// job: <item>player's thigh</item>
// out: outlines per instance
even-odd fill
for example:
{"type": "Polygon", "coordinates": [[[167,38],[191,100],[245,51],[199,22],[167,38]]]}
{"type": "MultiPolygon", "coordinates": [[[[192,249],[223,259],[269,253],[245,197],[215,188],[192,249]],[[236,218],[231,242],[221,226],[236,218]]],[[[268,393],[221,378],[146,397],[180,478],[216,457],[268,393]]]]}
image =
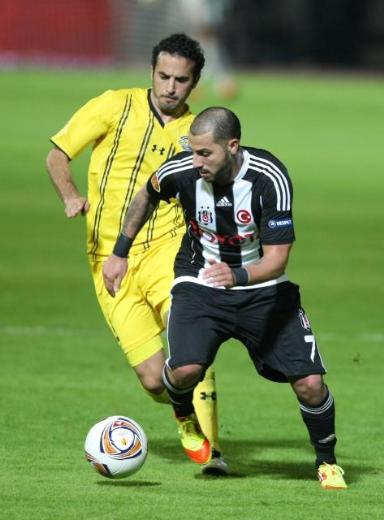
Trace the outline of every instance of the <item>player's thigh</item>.
{"type": "Polygon", "coordinates": [[[299,288],[294,284],[287,282],[265,292],[265,306],[260,314],[264,314],[264,319],[262,325],[259,324],[257,334],[249,335],[252,339],[251,345],[248,344],[250,354],[254,361],[257,368],[271,374],[271,379],[280,380],[287,380],[293,377],[315,374],[324,374],[325,370],[309,320],[301,306],[299,288]]]}
{"type": "MultiPolygon", "coordinates": [[[[276,337],[274,349],[274,359],[277,365],[284,367],[287,379],[314,375],[319,376],[326,373],[325,366],[319,350],[315,336],[313,332],[308,318],[303,308],[300,305],[295,311],[290,314],[290,318],[281,329],[281,333],[276,337]]],[[[320,383],[320,377],[314,378],[320,383]]]]}
{"type": "Polygon", "coordinates": [[[220,307],[220,303],[212,300],[212,296],[216,296],[220,290],[208,288],[194,283],[184,282],[174,286],[171,293],[172,297],[169,315],[167,336],[168,342],[169,356],[167,362],[171,368],[193,364],[211,365],[221,344],[231,336],[233,328],[232,317],[231,313],[223,314],[220,307]]]}
{"type": "Polygon", "coordinates": [[[120,289],[114,298],[109,295],[104,286],[102,275],[102,262],[96,262],[91,264],[92,271],[97,297],[106,320],[132,366],[136,366],[152,356],[162,348],[160,334],[164,328],[160,318],[144,298],[137,282],[138,278],[136,268],[129,269],[127,274],[123,281],[120,289]]]}

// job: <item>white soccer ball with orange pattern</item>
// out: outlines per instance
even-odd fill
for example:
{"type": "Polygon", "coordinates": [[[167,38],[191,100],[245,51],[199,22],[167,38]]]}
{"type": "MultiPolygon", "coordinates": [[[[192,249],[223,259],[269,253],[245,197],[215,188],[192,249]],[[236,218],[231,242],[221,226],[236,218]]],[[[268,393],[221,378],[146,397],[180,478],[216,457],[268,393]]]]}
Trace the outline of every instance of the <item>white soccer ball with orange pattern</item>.
{"type": "Polygon", "coordinates": [[[92,427],[87,435],[84,446],[86,458],[100,474],[106,477],[116,479],[125,477],[134,473],[140,469],[144,463],[147,455],[147,438],[145,433],[141,426],[131,418],[123,416],[111,416],[99,422],[92,427]]]}

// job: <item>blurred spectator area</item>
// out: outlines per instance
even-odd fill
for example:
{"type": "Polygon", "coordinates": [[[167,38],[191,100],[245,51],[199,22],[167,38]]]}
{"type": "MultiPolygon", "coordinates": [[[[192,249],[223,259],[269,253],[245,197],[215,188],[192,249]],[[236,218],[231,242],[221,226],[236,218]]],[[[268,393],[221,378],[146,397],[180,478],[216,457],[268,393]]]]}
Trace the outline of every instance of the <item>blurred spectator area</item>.
{"type": "Polygon", "coordinates": [[[110,16],[109,0],[57,0],[53,1],[43,0],[0,0],[0,57],[2,62],[51,62],[62,61],[75,62],[88,61],[101,62],[112,59],[110,16]]]}
{"type": "MultiPolygon", "coordinates": [[[[176,0],[0,0],[0,65],[32,63],[61,65],[67,63],[71,65],[97,64],[143,64],[147,66],[152,46],[162,37],[175,30],[179,20],[176,0]]],[[[384,0],[233,0],[228,2],[224,21],[219,28],[220,37],[234,65],[240,67],[288,64],[338,66],[384,69],[384,0]]],[[[188,28],[183,25],[179,29],[188,32],[188,28]]]]}
{"type": "Polygon", "coordinates": [[[227,25],[224,39],[234,61],[249,65],[270,63],[274,64],[297,63],[338,66],[374,67],[384,69],[384,0],[238,0],[233,2],[227,16],[231,23],[227,25]]]}

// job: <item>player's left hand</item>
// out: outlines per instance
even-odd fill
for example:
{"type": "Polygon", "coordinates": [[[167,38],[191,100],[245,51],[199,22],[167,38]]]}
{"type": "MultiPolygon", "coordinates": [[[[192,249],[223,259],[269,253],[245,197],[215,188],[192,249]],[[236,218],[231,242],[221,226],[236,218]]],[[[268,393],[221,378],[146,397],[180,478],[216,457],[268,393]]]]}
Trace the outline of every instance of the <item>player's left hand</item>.
{"type": "Polygon", "coordinates": [[[79,215],[84,216],[90,210],[90,205],[87,199],[83,197],[79,196],[68,198],[64,200],[64,209],[65,213],[68,218],[73,218],[79,215]]]}
{"type": "Polygon", "coordinates": [[[210,266],[205,268],[201,271],[202,277],[211,287],[221,287],[230,288],[234,286],[234,279],[232,271],[228,264],[224,262],[217,262],[214,260],[208,260],[210,266]]]}
{"type": "Polygon", "coordinates": [[[128,263],[126,258],[122,258],[113,254],[103,263],[103,274],[104,284],[109,294],[114,297],[119,289],[128,269],[128,263]]]}

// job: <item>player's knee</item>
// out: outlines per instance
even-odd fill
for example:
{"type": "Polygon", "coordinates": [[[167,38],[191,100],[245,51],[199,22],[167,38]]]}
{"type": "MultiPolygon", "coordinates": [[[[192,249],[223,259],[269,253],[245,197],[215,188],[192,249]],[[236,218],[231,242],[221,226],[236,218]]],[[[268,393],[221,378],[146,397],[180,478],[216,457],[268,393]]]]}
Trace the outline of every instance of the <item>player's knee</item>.
{"type": "Polygon", "coordinates": [[[172,378],[174,382],[175,386],[179,387],[184,388],[191,386],[198,382],[200,378],[203,371],[203,366],[196,364],[188,365],[176,368],[172,370],[172,378]]]}
{"type": "Polygon", "coordinates": [[[157,377],[150,375],[146,375],[139,378],[141,384],[146,391],[151,394],[159,394],[163,392],[165,387],[162,381],[162,380],[157,377]]]}
{"type": "Polygon", "coordinates": [[[141,384],[146,391],[151,394],[161,394],[164,390],[164,384],[162,378],[162,372],[164,364],[164,356],[162,351],[159,351],[133,368],[141,384]]]}
{"type": "Polygon", "coordinates": [[[326,396],[327,390],[322,378],[321,375],[312,375],[299,379],[292,383],[293,388],[300,401],[312,406],[316,406],[322,402],[326,396]]]}

